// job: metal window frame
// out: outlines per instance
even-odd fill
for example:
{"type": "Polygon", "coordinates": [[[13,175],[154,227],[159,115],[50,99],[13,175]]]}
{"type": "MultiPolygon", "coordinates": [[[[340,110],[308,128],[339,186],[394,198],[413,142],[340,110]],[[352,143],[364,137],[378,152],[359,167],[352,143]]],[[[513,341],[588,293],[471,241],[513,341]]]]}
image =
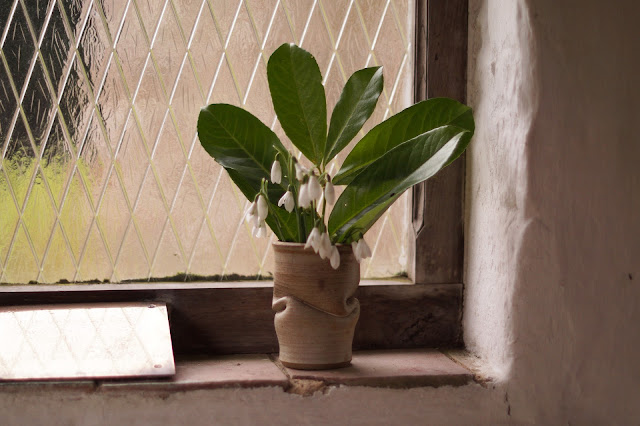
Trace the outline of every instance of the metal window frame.
{"type": "MultiPolygon", "coordinates": [[[[431,180],[413,188],[412,193],[409,282],[363,282],[357,294],[361,304],[361,315],[354,340],[354,349],[431,347],[454,348],[463,346],[461,326],[462,305],[464,158],[460,158],[431,180]]],[[[8,286],[0,288],[0,306],[111,302],[159,301],[166,303],[170,310],[172,338],[176,357],[198,354],[265,353],[278,352],[271,307],[272,285],[268,282],[222,283],[166,283],[8,286]]],[[[465,102],[466,90],[467,28],[468,0],[416,0],[416,20],[415,101],[444,95],[465,102]]]]}

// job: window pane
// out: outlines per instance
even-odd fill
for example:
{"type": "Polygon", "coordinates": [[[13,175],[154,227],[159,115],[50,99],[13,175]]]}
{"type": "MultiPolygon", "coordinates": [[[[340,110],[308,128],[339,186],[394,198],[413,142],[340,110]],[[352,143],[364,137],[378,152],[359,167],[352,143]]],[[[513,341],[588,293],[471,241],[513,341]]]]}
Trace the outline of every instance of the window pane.
{"type": "MultiPolygon", "coordinates": [[[[345,82],[354,71],[367,66],[384,65],[385,89],[365,131],[411,103],[413,75],[413,0],[270,0],[90,0],[22,2],[14,0],[0,12],[1,45],[0,84],[0,283],[146,280],[165,277],[267,276],[272,269],[271,238],[254,239],[242,218],[247,203],[225,173],[202,149],[196,137],[196,120],[200,107],[217,101],[246,107],[276,132],[289,145],[271,106],[266,75],[267,56],[283,42],[294,42],[314,53],[324,77],[329,111],[336,103],[345,82]]],[[[373,249],[373,258],[361,264],[364,277],[386,277],[406,271],[407,196],[393,206],[366,237],[373,249]]],[[[336,172],[344,153],[330,166],[336,172]]]]}

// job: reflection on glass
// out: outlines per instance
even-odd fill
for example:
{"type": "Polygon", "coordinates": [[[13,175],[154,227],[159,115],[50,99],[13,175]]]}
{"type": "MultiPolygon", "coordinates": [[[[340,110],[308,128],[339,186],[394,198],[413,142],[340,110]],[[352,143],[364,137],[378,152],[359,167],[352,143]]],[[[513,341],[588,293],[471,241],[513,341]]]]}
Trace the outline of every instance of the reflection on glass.
{"type": "MultiPolygon", "coordinates": [[[[286,141],[271,106],[266,75],[266,59],[282,42],[295,42],[314,53],[325,79],[328,108],[333,108],[349,75],[364,66],[385,65],[385,88],[377,108],[364,131],[408,105],[412,98],[413,0],[324,0],[315,2],[235,0],[85,0],[25,2],[14,0],[0,14],[0,31],[7,33],[1,48],[0,93],[0,283],[103,281],[115,282],[168,277],[178,280],[201,277],[268,276],[272,268],[271,239],[254,240],[242,218],[246,203],[220,167],[201,149],[196,137],[197,110],[211,102],[231,103],[249,109],[286,141]]],[[[364,277],[388,277],[406,271],[407,202],[396,203],[366,236],[375,254],[361,269],[364,277]]],[[[330,165],[335,173],[344,155],[330,165]]]]}

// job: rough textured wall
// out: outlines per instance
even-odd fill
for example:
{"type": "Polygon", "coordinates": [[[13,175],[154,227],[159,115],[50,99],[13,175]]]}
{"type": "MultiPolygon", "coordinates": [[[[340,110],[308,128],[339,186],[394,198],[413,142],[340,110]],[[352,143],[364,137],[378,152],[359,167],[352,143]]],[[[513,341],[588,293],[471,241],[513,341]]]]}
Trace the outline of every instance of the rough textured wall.
{"type": "Polygon", "coordinates": [[[472,1],[472,35],[469,89],[481,125],[469,157],[467,282],[464,326],[467,345],[497,370],[503,380],[513,419],[543,423],[631,423],[640,418],[640,369],[636,363],[640,348],[640,335],[635,328],[640,321],[640,167],[640,142],[631,127],[640,120],[637,40],[640,36],[636,23],[640,10],[638,2],[624,1],[609,6],[598,1],[564,2],[550,1],[472,1]],[[511,12],[516,8],[515,19],[500,19],[511,12]]]}
{"type": "Polygon", "coordinates": [[[467,157],[466,214],[466,247],[464,332],[468,348],[490,362],[491,375],[501,380],[506,378],[511,368],[514,334],[511,322],[514,308],[513,289],[519,260],[518,251],[530,219],[525,216],[528,165],[526,148],[531,138],[531,126],[538,108],[537,95],[539,84],[535,61],[535,42],[531,27],[529,12],[525,1],[471,1],[469,19],[468,103],[474,108],[477,129],[467,157]]]}

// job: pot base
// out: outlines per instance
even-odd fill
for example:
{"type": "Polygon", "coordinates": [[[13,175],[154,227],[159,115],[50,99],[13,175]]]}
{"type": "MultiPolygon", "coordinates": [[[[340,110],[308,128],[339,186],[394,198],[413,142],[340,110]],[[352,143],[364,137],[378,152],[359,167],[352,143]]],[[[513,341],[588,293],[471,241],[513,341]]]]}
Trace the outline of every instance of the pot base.
{"type": "Polygon", "coordinates": [[[280,360],[283,365],[288,368],[302,370],[322,370],[335,369],[347,367],[351,365],[351,361],[329,364],[312,364],[296,363],[292,363],[280,360]]]}

